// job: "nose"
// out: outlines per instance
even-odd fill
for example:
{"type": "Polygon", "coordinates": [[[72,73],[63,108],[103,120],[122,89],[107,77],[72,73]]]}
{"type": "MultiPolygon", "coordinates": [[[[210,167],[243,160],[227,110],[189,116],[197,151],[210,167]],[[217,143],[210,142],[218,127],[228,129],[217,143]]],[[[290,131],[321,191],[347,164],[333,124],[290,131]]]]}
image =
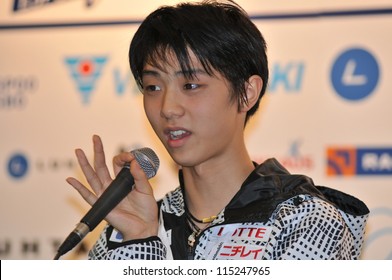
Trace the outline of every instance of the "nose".
{"type": "Polygon", "coordinates": [[[161,105],[161,109],[160,116],[168,120],[173,119],[180,117],[184,114],[184,108],[182,102],[181,96],[178,94],[173,90],[167,90],[163,96],[161,105]]]}

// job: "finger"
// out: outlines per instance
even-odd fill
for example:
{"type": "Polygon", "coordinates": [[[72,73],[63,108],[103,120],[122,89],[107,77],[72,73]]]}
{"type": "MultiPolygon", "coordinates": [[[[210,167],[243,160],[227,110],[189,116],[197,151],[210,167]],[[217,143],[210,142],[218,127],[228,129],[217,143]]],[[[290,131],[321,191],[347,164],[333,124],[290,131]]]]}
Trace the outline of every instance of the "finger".
{"type": "Polygon", "coordinates": [[[97,135],[93,135],[94,156],[94,168],[97,175],[105,186],[109,185],[112,180],[108,169],[106,163],[105,155],[102,142],[100,137],[97,135]]]}
{"type": "Polygon", "coordinates": [[[144,171],[140,166],[136,160],[132,160],[130,167],[130,171],[132,175],[134,178],[135,186],[135,190],[141,193],[148,195],[153,195],[153,190],[144,171]]]}
{"type": "Polygon", "coordinates": [[[82,197],[89,205],[93,205],[96,201],[97,200],[97,196],[89,190],[81,183],[76,179],[71,177],[70,177],[65,180],[76,190],[77,190],[82,197]]]}
{"type": "Polygon", "coordinates": [[[114,174],[116,174],[117,175],[124,166],[124,165],[128,164],[134,160],[134,156],[129,152],[123,152],[113,158],[113,166],[114,174]]]}
{"type": "Polygon", "coordinates": [[[95,171],[90,164],[84,152],[80,149],[76,149],[75,152],[77,159],[85,177],[87,181],[95,193],[98,195],[103,192],[103,186],[100,180],[95,171]]]}

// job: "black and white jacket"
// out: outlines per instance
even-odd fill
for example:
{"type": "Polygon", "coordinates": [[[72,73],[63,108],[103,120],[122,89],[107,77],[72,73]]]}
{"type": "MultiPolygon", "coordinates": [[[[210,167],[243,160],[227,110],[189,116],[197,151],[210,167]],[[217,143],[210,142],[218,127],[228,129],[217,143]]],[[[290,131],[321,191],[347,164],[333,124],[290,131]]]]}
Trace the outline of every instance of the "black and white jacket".
{"type": "Polygon", "coordinates": [[[245,181],[239,191],[208,228],[202,231],[197,237],[193,247],[188,246],[188,238],[191,232],[187,222],[184,207],[183,185],[182,174],[180,170],[180,187],[169,193],[159,202],[160,214],[160,226],[158,235],[147,239],[122,242],[121,235],[112,226],[107,226],[89,254],[89,259],[144,259],[148,260],[167,259],[263,259],[267,260],[286,259],[358,259],[362,248],[365,225],[370,211],[363,202],[354,197],[339,191],[325,187],[315,186],[310,178],[303,175],[292,175],[274,159],[269,159],[255,169],[245,181]]]}

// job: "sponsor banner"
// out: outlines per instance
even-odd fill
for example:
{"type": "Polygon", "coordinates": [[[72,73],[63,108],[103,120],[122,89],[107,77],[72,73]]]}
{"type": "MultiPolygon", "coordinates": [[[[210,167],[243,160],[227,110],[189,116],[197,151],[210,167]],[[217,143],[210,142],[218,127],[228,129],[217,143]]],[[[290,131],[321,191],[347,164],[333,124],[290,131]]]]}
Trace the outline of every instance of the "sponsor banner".
{"type": "MultiPolygon", "coordinates": [[[[106,0],[5,0],[0,2],[0,24],[5,26],[8,24],[19,24],[25,26],[32,24],[37,24],[36,28],[43,25],[61,25],[74,26],[78,24],[86,25],[107,23],[112,24],[124,24],[132,22],[139,21],[150,12],[160,6],[175,4],[182,1],[175,0],[146,1],[141,6],[139,2],[130,0],[118,0],[114,1],[106,0]]],[[[353,0],[347,1],[320,1],[310,2],[306,0],[291,1],[287,0],[274,1],[264,0],[237,0],[236,2],[240,5],[253,16],[268,19],[314,18],[334,16],[348,16],[365,14],[387,14],[391,13],[391,3],[387,0],[382,0],[372,1],[370,9],[367,1],[358,2],[353,0]]]]}
{"type": "MultiPolygon", "coordinates": [[[[147,1],[142,3],[126,0],[85,0],[24,1],[0,0],[0,26],[15,24],[26,24],[25,28],[0,30],[0,131],[0,220],[2,224],[0,235],[0,259],[52,259],[58,244],[62,242],[89,207],[64,180],[71,175],[86,183],[74,155],[74,148],[83,148],[89,159],[93,158],[91,137],[94,133],[102,136],[110,170],[112,157],[120,151],[126,151],[145,146],[154,148],[162,162],[158,175],[151,180],[157,200],[178,185],[177,168],[154,134],[144,115],[142,97],[131,75],[128,64],[128,50],[130,40],[143,16],[161,4],[169,4],[179,1],[147,1]],[[48,23],[38,29],[28,28],[33,23],[48,23]]],[[[300,173],[312,177],[315,183],[342,190],[363,200],[372,209],[363,254],[364,259],[392,259],[391,183],[392,134],[390,118],[392,61],[392,40],[377,30],[388,30],[392,25],[391,17],[387,12],[391,1],[327,1],[311,3],[307,1],[239,1],[253,18],[267,40],[270,72],[268,91],[261,103],[260,110],[246,127],[246,141],[253,160],[259,162],[274,156],[292,173],[300,173]],[[347,9],[358,10],[363,8],[372,11],[383,9],[379,14],[343,14],[347,9]],[[343,13],[325,13],[330,10],[343,13]]],[[[83,260],[100,232],[100,226],[81,245],[64,258],[83,260]]],[[[223,255],[236,254],[252,257],[262,255],[251,248],[237,247],[227,241],[219,250],[223,255]]]]}
{"type": "Polygon", "coordinates": [[[392,147],[388,148],[371,148],[363,147],[365,148],[345,147],[332,147],[327,149],[327,169],[326,171],[328,176],[376,176],[385,175],[392,176],[392,147]]]}

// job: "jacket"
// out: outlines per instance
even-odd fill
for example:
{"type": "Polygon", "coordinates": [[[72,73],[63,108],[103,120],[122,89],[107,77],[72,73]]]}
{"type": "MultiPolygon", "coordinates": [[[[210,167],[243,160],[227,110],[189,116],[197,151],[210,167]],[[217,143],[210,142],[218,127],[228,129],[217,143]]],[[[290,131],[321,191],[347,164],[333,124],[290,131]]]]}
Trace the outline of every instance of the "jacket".
{"type": "Polygon", "coordinates": [[[159,235],[145,239],[122,242],[121,234],[108,224],[89,254],[89,259],[149,259],[153,260],[174,259],[263,259],[267,260],[288,259],[359,259],[364,238],[364,232],[369,213],[367,206],[361,200],[337,190],[321,186],[316,186],[309,177],[302,175],[291,175],[276,159],[270,159],[256,167],[243,184],[238,192],[212,223],[197,236],[193,245],[189,246],[188,239],[192,232],[187,224],[184,202],[182,173],[179,171],[180,186],[166,195],[159,203],[159,235]]]}

